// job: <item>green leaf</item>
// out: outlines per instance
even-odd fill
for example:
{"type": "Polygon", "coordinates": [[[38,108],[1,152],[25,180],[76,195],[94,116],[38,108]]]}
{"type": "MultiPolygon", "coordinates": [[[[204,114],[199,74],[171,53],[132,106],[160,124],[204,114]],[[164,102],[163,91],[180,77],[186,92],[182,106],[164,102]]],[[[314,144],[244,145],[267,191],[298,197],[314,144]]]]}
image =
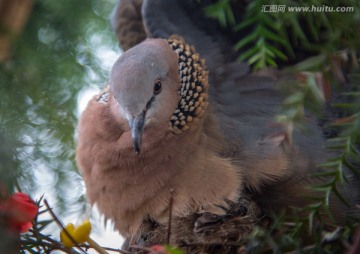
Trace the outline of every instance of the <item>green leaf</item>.
{"type": "Polygon", "coordinates": [[[275,58],[275,54],[269,49],[267,44],[265,43],[264,42],[263,50],[265,53],[265,57],[268,56],[272,58],[275,58]]]}
{"type": "Polygon", "coordinates": [[[248,17],[235,26],[235,31],[239,31],[240,30],[248,27],[254,24],[257,24],[257,16],[251,16],[253,17],[248,17]]]}
{"type": "Polygon", "coordinates": [[[360,97],[360,92],[355,91],[353,92],[345,92],[342,94],[349,96],[360,97]]]}
{"type": "Polygon", "coordinates": [[[257,34],[255,33],[251,33],[251,34],[245,37],[239,41],[235,44],[234,48],[237,50],[241,49],[242,47],[248,44],[253,42],[257,37],[257,34]]]}
{"type": "Polygon", "coordinates": [[[360,169],[351,163],[350,163],[346,160],[345,159],[344,164],[354,173],[360,175],[360,169]]]}
{"type": "Polygon", "coordinates": [[[320,89],[316,82],[315,77],[313,74],[312,76],[308,76],[307,83],[311,93],[314,97],[315,98],[317,103],[321,103],[325,101],[325,97],[323,92],[320,89]]]}
{"type": "Polygon", "coordinates": [[[289,19],[291,20],[289,20],[292,26],[294,33],[293,31],[293,36],[294,34],[295,38],[299,39],[304,42],[308,42],[308,39],[302,29],[300,23],[299,25],[299,21],[296,16],[294,16],[289,19]]]}
{"type": "Polygon", "coordinates": [[[286,41],[277,34],[273,33],[271,30],[264,28],[263,28],[261,32],[261,33],[263,36],[271,41],[277,42],[283,45],[287,44],[286,43],[286,41]]]}
{"type": "Polygon", "coordinates": [[[230,4],[229,4],[225,6],[225,11],[228,23],[228,24],[232,26],[235,25],[235,18],[231,7],[230,4]]]}
{"type": "Polygon", "coordinates": [[[312,185],[311,188],[317,189],[321,190],[319,189],[323,189],[330,188],[333,184],[334,180],[331,181],[322,183],[312,185]]]}
{"type": "Polygon", "coordinates": [[[338,142],[343,143],[347,142],[347,137],[335,137],[328,140],[330,142],[338,142]]]}
{"type": "Polygon", "coordinates": [[[243,53],[239,56],[238,60],[241,61],[245,60],[252,56],[254,54],[258,52],[260,50],[256,47],[252,47],[254,48],[251,48],[243,53]]]}
{"type": "Polygon", "coordinates": [[[182,250],[176,247],[170,245],[166,245],[168,246],[165,246],[166,251],[170,254],[185,254],[182,250]]]}
{"type": "Polygon", "coordinates": [[[305,71],[309,71],[313,70],[320,69],[321,65],[322,67],[326,61],[326,57],[327,58],[325,54],[320,54],[320,55],[312,57],[309,58],[303,61],[298,63],[292,67],[289,68],[289,70],[292,70],[298,72],[305,71]]]}
{"type": "Polygon", "coordinates": [[[338,189],[335,185],[332,190],[336,195],[343,203],[349,207],[351,207],[351,206],[348,202],[338,190],[338,189]]]}
{"type": "Polygon", "coordinates": [[[271,66],[276,67],[277,65],[275,61],[274,62],[273,58],[268,57],[267,59],[266,57],[266,63],[267,63],[271,66]]]}
{"type": "Polygon", "coordinates": [[[283,103],[286,105],[294,104],[298,104],[303,102],[305,96],[302,92],[298,92],[294,94],[289,95],[291,96],[286,97],[286,98],[283,103]]]}
{"type": "Polygon", "coordinates": [[[266,46],[277,56],[275,57],[278,57],[285,61],[286,60],[288,60],[287,56],[282,52],[276,48],[270,45],[266,46]]]}
{"type": "Polygon", "coordinates": [[[312,174],[314,177],[320,177],[329,176],[333,176],[335,177],[337,173],[336,171],[327,171],[323,172],[320,172],[312,174]]]}
{"type": "Polygon", "coordinates": [[[307,27],[308,27],[313,38],[318,41],[319,39],[319,34],[320,32],[314,21],[313,17],[315,16],[311,15],[305,15],[305,18],[307,22],[307,27]]]}
{"type": "Polygon", "coordinates": [[[259,61],[263,56],[261,53],[257,53],[259,54],[253,55],[249,60],[248,58],[248,63],[251,64],[253,64],[259,61]]]}
{"type": "Polygon", "coordinates": [[[231,25],[231,26],[235,25],[235,20],[233,12],[231,7],[230,0],[219,0],[219,1],[206,7],[205,8],[205,14],[209,17],[211,17],[217,19],[221,25],[221,26],[226,27],[227,25],[231,25]]]}

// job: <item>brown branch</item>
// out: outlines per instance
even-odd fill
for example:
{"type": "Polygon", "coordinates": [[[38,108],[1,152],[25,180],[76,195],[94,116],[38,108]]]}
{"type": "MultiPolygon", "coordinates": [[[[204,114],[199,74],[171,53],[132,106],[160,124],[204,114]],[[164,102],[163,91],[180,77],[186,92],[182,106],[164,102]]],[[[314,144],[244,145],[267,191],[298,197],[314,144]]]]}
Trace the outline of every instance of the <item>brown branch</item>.
{"type": "Polygon", "coordinates": [[[56,242],[55,244],[54,241],[49,241],[49,239],[45,239],[50,242],[47,242],[42,240],[41,242],[29,239],[25,239],[27,240],[21,240],[22,243],[33,244],[40,244],[42,246],[46,246],[52,250],[60,250],[66,253],[75,253],[73,252],[69,252],[68,248],[67,248],[60,243],[56,242]]]}
{"type": "Polygon", "coordinates": [[[170,245],[171,230],[172,218],[173,201],[173,195],[174,191],[172,188],[170,191],[169,209],[169,215],[168,228],[166,242],[167,245],[170,245]]]}
{"type": "Polygon", "coordinates": [[[44,199],[44,203],[48,210],[50,214],[53,218],[54,220],[57,224],[65,233],[71,240],[79,250],[85,254],[86,254],[86,250],[85,252],[80,246],[74,239],[71,235],[65,228],[61,222],[57,217],[50,207],[46,199],[44,199]]]}
{"type": "Polygon", "coordinates": [[[26,24],[28,18],[32,9],[34,1],[32,0],[18,0],[16,1],[0,1],[0,22],[1,26],[0,37],[0,62],[5,62],[9,58],[11,49],[13,45],[14,39],[22,30],[26,24]]]}
{"type": "Polygon", "coordinates": [[[189,243],[185,242],[183,243],[178,243],[179,247],[203,247],[220,246],[224,246],[239,247],[244,245],[244,243],[230,242],[226,243],[222,242],[217,242],[207,243],[199,242],[195,242],[189,243]]]}
{"type": "Polygon", "coordinates": [[[145,251],[147,253],[158,253],[150,248],[143,247],[136,245],[129,245],[129,250],[130,248],[132,249],[145,251]]]}
{"type": "MultiPolygon", "coordinates": [[[[102,245],[102,248],[108,251],[117,252],[123,254],[131,254],[131,252],[124,250],[107,247],[103,247],[102,245]]],[[[93,247],[87,244],[81,244],[80,246],[85,248],[88,249],[93,249],[93,247]]]]}
{"type": "Polygon", "coordinates": [[[18,192],[22,192],[22,190],[19,183],[18,182],[16,178],[15,181],[15,187],[17,188],[18,192]]]}

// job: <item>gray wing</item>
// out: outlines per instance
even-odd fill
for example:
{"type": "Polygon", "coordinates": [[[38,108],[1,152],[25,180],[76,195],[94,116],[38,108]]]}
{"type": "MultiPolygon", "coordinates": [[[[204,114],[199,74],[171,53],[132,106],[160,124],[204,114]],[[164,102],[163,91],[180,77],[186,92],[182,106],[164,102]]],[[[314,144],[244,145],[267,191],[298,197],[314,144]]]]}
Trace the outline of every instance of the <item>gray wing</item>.
{"type": "Polygon", "coordinates": [[[183,37],[187,43],[193,45],[201,56],[206,59],[208,69],[212,71],[225,64],[228,60],[235,57],[235,53],[233,49],[233,43],[225,31],[221,30],[217,22],[205,17],[203,11],[196,1],[188,0],[143,0],[142,15],[144,20],[144,24],[149,37],[158,38],[167,38],[173,35],[178,35],[183,37]]]}

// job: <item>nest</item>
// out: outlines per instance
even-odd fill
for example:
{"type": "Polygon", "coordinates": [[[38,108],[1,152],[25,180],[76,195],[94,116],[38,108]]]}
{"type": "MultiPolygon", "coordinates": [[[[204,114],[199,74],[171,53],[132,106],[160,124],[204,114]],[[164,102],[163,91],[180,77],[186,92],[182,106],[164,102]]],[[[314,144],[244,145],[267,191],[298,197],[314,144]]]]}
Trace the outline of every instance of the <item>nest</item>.
{"type": "Polygon", "coordinates": [[[235,208],[231,209],[221,222],[199,233],[194,233],[194,226],[195,222],[199,216],[198,214],[193,214],[183,218],[173,218],[171,221],[171,232],[168,231],[168,225],[156,225],[153,230],[143,234],[139,243],[138,244],[146,247],[150,247],[154,245],[164,244],[168,243],[173,246],[177,246],[186,253],[192,253],[196,254],[205,253],[220,253],[224,254],[231,253],[246,253],[246,248],[245,243],[254,226],[259,220],[260,214],[260,210],[254,202],[243,198],[238,204],[237,203],[235,208]]]}

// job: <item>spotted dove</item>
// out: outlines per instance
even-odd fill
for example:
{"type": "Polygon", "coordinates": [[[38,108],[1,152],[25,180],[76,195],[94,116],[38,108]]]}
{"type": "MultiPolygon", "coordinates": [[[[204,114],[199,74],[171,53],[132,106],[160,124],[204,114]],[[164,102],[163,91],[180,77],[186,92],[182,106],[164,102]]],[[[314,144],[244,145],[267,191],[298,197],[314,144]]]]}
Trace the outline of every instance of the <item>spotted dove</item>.
{"type": "MultiPolygon", "coordinates": [[[[250,194],[263,211],[277,211],[291,206],[307,204],[305,196],[310,194],[307,186],[310,182],[310,174],[318,170],[317,165],[332,156],[325,148],[325,139],[315,117],[309,115],[305,124],[308,132],[295,131],[293,145],[288,145],[280,127],[272,123],[284,98],[275,86],[276,76],[248,74],[249,68],[244,64],[231,62],[224,52],[223,41],[212,37],[195,26],[189,31],[190,20],[181,10],[180,1],[144,1],[142,13],[148,37],[162,37],[167,39],[148,39],[123,53],[112,68],[108,85],[101,93],[90,101],[79,122],[76,160],[84,176],[89,202],[97,205],[105,217],[113,219],[116,227],[122,235],[135,241],[139,238],[146,227],[151,224],[166,225],[168,219],[170,198],[172,202],[172,215],[175,220],[198,214],[195,226],[195,231],[219,219],[246,194],[250,194]],[[178,8],[175,13],[164,15],[167,8],[178,8]],[[178,22],[182,22],[184,26],[178,26],[178,22]],[[184,37],[174,36],[170,34],[178,34],[184,37]]],[[[339,201],[334,199],[333,208],[339,212],[339,201]]],[[[337,217],[342,218],[340,211],[337,217]]]]}

